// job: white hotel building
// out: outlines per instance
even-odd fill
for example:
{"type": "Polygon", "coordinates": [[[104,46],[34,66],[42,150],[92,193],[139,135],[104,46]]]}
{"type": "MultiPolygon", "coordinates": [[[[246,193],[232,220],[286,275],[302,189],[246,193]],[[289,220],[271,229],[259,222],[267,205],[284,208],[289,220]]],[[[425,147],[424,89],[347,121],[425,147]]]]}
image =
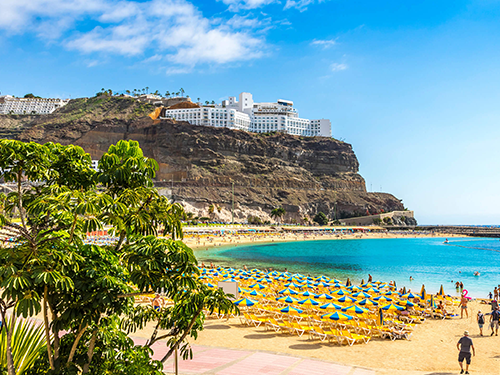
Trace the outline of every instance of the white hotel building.
{"type": "Polygon", "coordinates": [[[293,106],[293,101],[279,100],[275,103],[254,103],[252,94],[243,92],[239,96],[239,101],[234,97],[230,97],[219,105],[206,106],[197,108],[166,109],[162,118],[174,118],[181,121],[186,121],[194,125],[199,125],[217,127],[223,127],[261,133],[277,131],[294,135],[331,137],[331,123],[329,119],[311,120],[298,117],[298,112],[293,106]]]}
{"type": "Polygon", "coordinates": [[[43,114],[49,114],[53,112],[57,109],[67,104],[69,100],[56,99],[50,98],[18,98],[8,95],[0,96],[0,114],[6,114],[27,115],[34,114],[38,115],[43,114]]]}

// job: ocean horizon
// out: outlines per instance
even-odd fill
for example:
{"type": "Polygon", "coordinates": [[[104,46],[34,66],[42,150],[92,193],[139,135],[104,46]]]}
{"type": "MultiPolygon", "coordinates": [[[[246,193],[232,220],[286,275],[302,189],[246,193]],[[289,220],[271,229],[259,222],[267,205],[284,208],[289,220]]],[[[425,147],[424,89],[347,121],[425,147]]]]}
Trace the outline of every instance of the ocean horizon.
{"type": "Polygon", "coordinates": [[[500,243],[499,239],[483,238],[449,238],[449,243],[445,244],[443,238],[399,238],[391,239],[316,240],[234,245],[195,250],[195,254],[199,262],[210,263],[225,266],[267,269],[271,268],[282,271],[287,270],[292,273],[309,274],[313,276],[325,275],[345,282],[349,278],[354,283],[359,284],[362,280],[367,281],[369,273],[376,280],[386,281],[395,280],[398,288],[405,287],[419,293],[423,284],[428,293],[436,293],[442,284],[446,293],[455,296],[460,294],[454,283],[458,281],[463,283],[468,295],[473,298],[486,298],[489,292],[500,283],[498,276],[498,265],[500,261],[500,243]],[[480,276],[475,276],[474,272],[479,272],[480,276]]]}

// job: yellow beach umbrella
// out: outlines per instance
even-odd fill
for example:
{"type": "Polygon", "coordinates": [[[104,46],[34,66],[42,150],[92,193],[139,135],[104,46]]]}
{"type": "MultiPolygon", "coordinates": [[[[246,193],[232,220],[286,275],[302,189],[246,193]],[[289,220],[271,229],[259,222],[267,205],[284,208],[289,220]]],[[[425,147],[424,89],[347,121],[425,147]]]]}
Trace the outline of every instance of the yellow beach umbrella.
{"type": "Polygon", "coordinates": [[[377,322],[379,326],[385,325],[384,324],[383,312],[381,308],[379,308],[378,320],[377,322]]]}
{"type": "Polygon", "coordinates": [[[395,305],[396,304],[390,304],[386,305],[380,308],[383,310],[386,311],[394,311],[398,310],[400,311],[404,310],[404,307],[395,305]]]}
{"type": "Polygon", "coordinates": [[[280,302],[291,303],[297,303],[298,301],[299,300],[295,298],[290,296],[284,296],[276,299],[280,302]]]}
{"type": "Polygon", "coordinates": [[[345,307],[341,310],[344,312],[346,312],[358,314],[363,314],[369,312],[369,310],[367,309],[362,308],[356,305],[352,305],[352,306],[345,307]]]}
{"type": "Polygon", "coordinates": [[[321,318],[326,319],[337,320],[341,321],[352,320],[353,318],[352,316],[338,312],[336,312],[327,314],[321,316],[321,318]]]}
{"type": "Polygon", "coordinates": [[[258,301],[249,299],[248,298],[245,298],[238,300],[233,303],[238,306],[243,306],[248,307],[253,306],[259,303],[258,301]]]}
{"type": "Polygon", "coordinates": [[[444,289],[442,284],[441,286],[438,294],[440,295],[444,295],[444,289]]]}
{"type": "Polygon", "coordinates": [[[364,306],[377,306],[378,304],[379,303],[375,301],[370,299],[364,299],[360,301],[359,300],[358,304],[364,306]]]}
{"type": "Polygon", "coordinates": [[[316,306],[320,303],[310,298],[304,300],[298,301],[298,303],[304,306],[316,306]]]}

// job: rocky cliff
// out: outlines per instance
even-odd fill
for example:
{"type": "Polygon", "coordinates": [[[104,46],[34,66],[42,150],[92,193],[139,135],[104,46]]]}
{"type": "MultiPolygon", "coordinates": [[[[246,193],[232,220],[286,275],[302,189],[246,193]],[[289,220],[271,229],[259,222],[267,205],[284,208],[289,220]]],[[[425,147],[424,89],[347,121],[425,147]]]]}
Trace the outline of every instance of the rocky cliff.
{"type": "Polygon", "coordinates": [[[229,220],[234,187],[235,218],[242,222],[249,214],[268,221],[271,209],[282,205],[287,212],[285,220],[301,222],[306,217],[310,218],[320,211],[325,212],[331,219],[404,209],[401,201],[387,193],[367,193],[364,180],[358,173],[358,162],[351,145],[334,139],[302,137],[279,134],[256,134],[222,128],[201,127],[171,120],[152,120],[146,116],[154,108],[131,99],[121,98],[98,97],[71,101],[67,106],[48,116],[0,116],[0,135],[5,138],[12,138],[43,143],[48,141],[80,145],[95,158],[99,158],[107,149],[109,145],[123,139],[133,139],[139,141],[146,156],[155,158],[161,164],[156,183],[168,194],[172,193],[175,200],[183,202],[188,210],[199,216],[212,216],[216,219],[229,220]],[[208,208],[213,205],[213,213],[208,208]]]}

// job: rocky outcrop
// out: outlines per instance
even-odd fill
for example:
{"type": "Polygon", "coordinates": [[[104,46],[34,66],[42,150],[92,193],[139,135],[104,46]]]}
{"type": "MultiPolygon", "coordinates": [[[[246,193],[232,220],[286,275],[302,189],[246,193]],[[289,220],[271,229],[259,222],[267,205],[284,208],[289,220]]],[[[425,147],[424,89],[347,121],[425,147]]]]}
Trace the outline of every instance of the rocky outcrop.
{"type": "Polygon", "coordinates": [[[10,134],[5,124],[14,129],[11,138],[40,142],[52,141],[67,144],[80,145],[96,159],[106,152],[110,145],[122,139],[133,139],[139,142],[146,156],[155,158],[161,164],[156,183],[169,195],[173,189],[173,197],[199,216],[211,216],[215,219],[229,219],[233,197],[233,183],[236,220],[243,221],[249,215],[258,216],[263,220],[270,219],[269,214],[272,208],[282,205],[287,212],[285,220],[299,222],[322,211],[332,219],[403,209],[401,201],[387,193],[367,193],[364,180],[358,173],[358,162],[351,145],[331,138],[293,136],[279,133],[273,134],[257,134],[222,128],[201,127],[173,120],[153,120],[146,116],[148,110],[152,109],[131,99],[119,98],[107,98],[99,103],[95,103],[96,97],[77,103],[70,103],[50,116],[38,116],[31,120],[22,119],[22,124],[11,117],[0,118],[0,130],[4,136],[10,134]],[[212,214],[209,208],[212,204],[214,209],[212,214]]]}

